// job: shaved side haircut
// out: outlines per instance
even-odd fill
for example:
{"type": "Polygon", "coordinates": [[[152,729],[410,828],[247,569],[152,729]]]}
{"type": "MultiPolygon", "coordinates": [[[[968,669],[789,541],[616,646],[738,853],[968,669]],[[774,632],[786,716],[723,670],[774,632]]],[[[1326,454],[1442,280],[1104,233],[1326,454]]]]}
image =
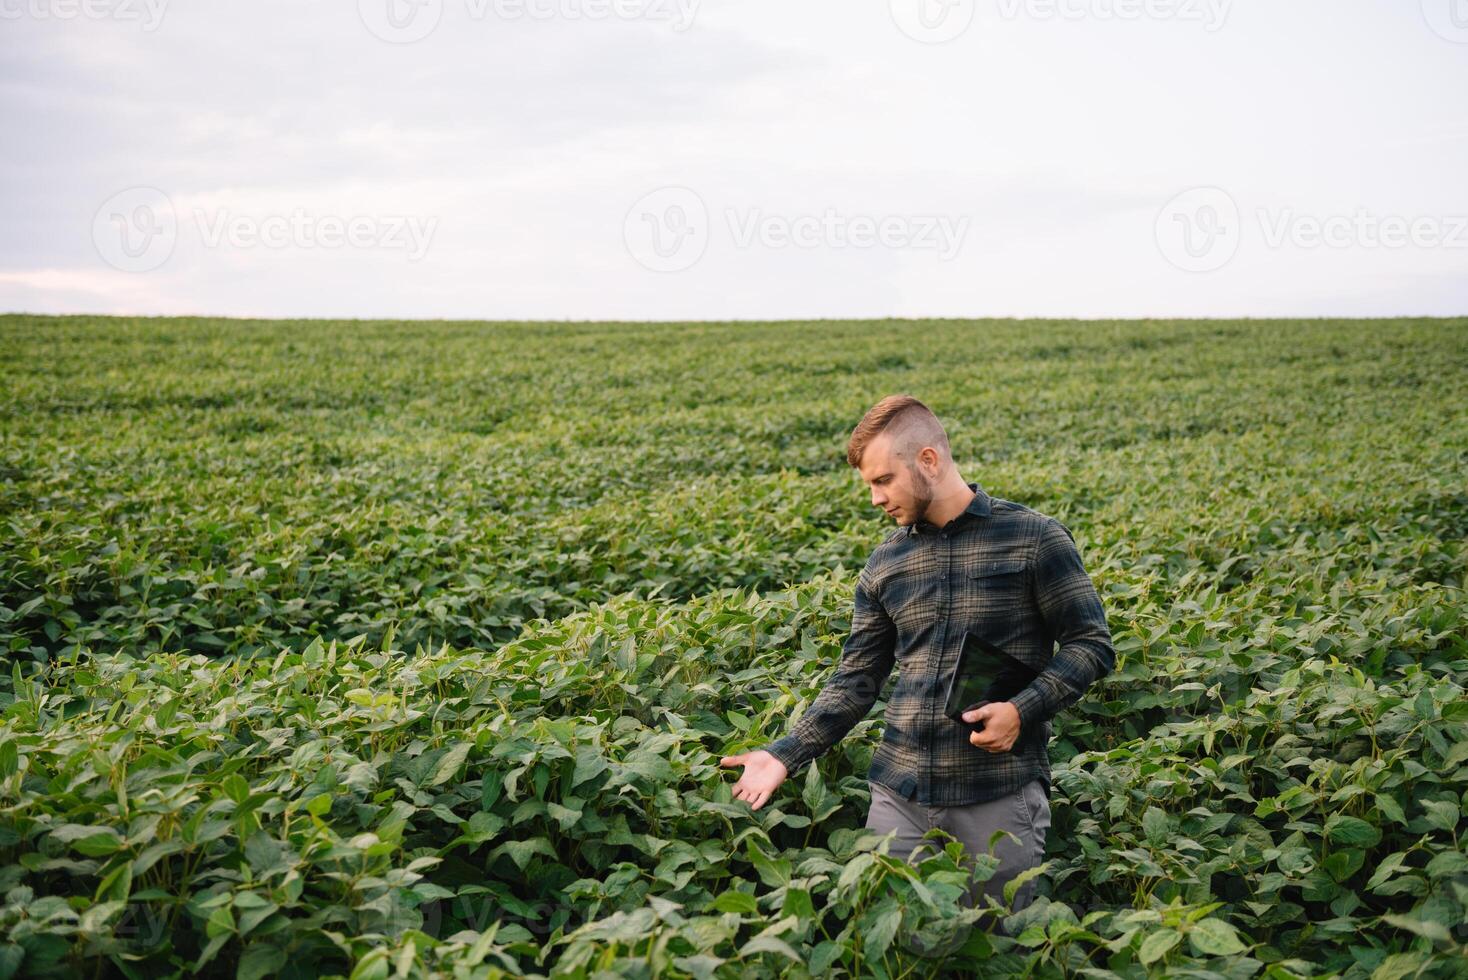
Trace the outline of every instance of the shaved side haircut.
{"type": "Polygon", "coordinates": [[[909,467],[914,466],[917,454],[925,447],[933,447],[940,457],[940,471],[951,461],[951,452],[946,432],[935,414],[916,398],[905,394],[895,394],[883,398],[870,409],[854,429],[847,446],[847,461],[853,467],[859,467],[865,448],[872,439],[881,434],[890,436],[892,451],[909,467]]]}

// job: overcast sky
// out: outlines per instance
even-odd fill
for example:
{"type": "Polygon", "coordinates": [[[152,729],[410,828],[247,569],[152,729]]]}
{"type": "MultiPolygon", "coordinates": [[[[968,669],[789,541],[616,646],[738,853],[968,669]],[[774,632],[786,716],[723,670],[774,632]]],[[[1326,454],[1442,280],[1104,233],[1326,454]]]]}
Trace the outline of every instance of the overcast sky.
{"type": "Polygon", "coordinates": [[[1468,0],[347,0],[317,3],[203,0],[0,0],[0,213],[0,311],[506,319],[683,319],[924,316],[1370,316],[1468,314],[1468,0]]]}

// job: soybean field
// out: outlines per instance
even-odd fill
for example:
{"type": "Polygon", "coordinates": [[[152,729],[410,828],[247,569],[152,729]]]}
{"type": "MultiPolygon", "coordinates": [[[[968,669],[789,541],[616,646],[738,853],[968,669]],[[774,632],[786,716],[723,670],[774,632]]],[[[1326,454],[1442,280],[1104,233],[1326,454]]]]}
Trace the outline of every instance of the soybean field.
{"type": "Polygon", "coordinates": [[[151,319],[0,316],[0,724],[0,977],[686,978],[951,976],[1281,978],[1468,977],[1468,609],[1463,592],[1468,521],[1468,320],[537,323],[151,319]],[[958,844],[914,867],[864,828],[867,765],[883,731],[882,704],[757,813],[729,795],[737,774],[718,758],[766,745],[799,717],[840,662],[858,569],[893,526],[844,457],[849,431],[879,397],[916,394],[943,419],[963,478],[1066,522],[1102,595],[1117,648],[1116,669],[1054,720],[1052,820],[1036,901],[995,931],[1006,907],[965,908],[958,844]]]}

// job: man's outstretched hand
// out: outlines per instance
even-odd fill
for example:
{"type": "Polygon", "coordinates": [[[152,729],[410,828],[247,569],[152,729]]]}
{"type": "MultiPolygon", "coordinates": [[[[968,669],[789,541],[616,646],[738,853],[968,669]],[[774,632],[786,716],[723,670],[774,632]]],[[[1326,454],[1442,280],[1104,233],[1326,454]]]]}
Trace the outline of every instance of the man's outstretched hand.
{"type": "Polygon", "coordinates": [[[749,752],[720,758],[720,765],[725,767],[744,766],[744,771],[732,790],[732,798],[747,800],[751,805],[751,810],[758,810],[772,797],[776,789],[784,782],[788,774],[787,767],[768,751],[757,750],[749,752]]]}

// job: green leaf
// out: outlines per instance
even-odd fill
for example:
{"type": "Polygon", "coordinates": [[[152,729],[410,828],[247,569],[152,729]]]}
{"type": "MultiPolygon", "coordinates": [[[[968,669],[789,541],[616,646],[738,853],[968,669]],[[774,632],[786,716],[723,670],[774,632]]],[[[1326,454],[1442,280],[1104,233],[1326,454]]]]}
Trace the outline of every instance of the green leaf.
{"type": "Polygon", "coordinates": [[[902,911],[901,907],[895,899],[887,898],[866,916],[867,927],[862,934],[863,957],[869,961],[879,961],[890,945],[900,923],[902,911]]]}
{"type": "Polygon", "coordinates": [[[759,908],[756,898],[751,894],[735,890],[721,892],[712,902],[713,908],[720,912],[754,915],[759,914],[759,908]]]}
{"type": "Polygon", "coordinates": [[[811,893],[806,889],[791,886],[786,889],[780,912],[781,916],[795,915],[803,922],[814,921],[816,914],[811,893]]]}
{"type": "Polygon", "coordinates": [[[1408,915],[1388,913],[1383,916],[1384,921],[1392,925],[1432,940],[1452,944],[1454,940],[1450,931],[1445,925],[1439,922],[1408,915]]]}
{"type": "Polygon", "coordinates": [[[1338,851],[1329,855],[1322,863],[1327,872],[1338,882],[1343,882],[1361,868],[1364,862],[1365,851],[1353,848],[1338,851]]]}
{"type": "Polygon", "coordinates": [[[481,810],[489,811],[499,798],[505,774],[499,770],[487,770],[482,777],[481,796],[481,810]]]}
{"type": "Polygon", "coordinates": [[[724,958],[705,953],[690,956],[674,957],[673,965],[679,969],[690,974],[697,980],[716,980],[718,967],[726,962],[724,958]]]}
{"type": "Polygon", "coordinates": [[[75,850],[89,857],[107,856],[116,852],[122,848],[124,842],[112,827],[65,824],[52,830],[50,835],[52,840],[67,843],[75,850]]]}
{"type": "Polygon", "coordinates": [[[1395,798],[1389,794],[1379,793],[1373,797],[1377,806],[1385,818],[1394,822],[1405,825],[1407,821],[1402,808],[1395,798]]]}
{"type": "Polygon", "coordinates": [[[544,837],[537,837],[527,840],[510,841],[503,843],[490,852],[492,857],[503,853],[509,855],[517,867],[523,871],[533,855],[538,853],[553,859],[557,856],[548,839],[544,837]]]}
{"type": "Polygon", "coordinates": [[[1394,953],[1385,958],[1370,975],[1370,980],[1404,980],[1404,978],[1420,976],[1429,962],[1426,954],[1413,951],[1405,953],[1394,953]]]}
{"type": "Polygon", "coordinates": [[[807,768],[802,791],[802,799],[810,813],[814,814],[818,812],[829,795],[822,778],[817,765],[811,764],[807,768]]]}
{"type": "Polygon", "coordinates": [[[436,765],[427,786],[432,787],[442,785],[457,775],[474,746],[474,741],[460,741],[452,746],[442,757],[436,765]]]}
{"type": "Polygon", "coordinates": [[[580,821],[584,813],[580,808],[574,809],[552,802],[547,802],[546,807],[549,815],[554,818],[562,831],[566,830],[572,827],[580,821]]]}
{"type": "Polygon", "coordinates": [[[1381,832],[1375,827],[1360,818],[1339,814],[1333,814],[1328,819],[1325,826],[1326,835],[1332,841],[1336,843],[1369,848],[1381,840],[1381,832]]]}
{"type": "Polygon", "coordinates": [[[787,859],[770,859],[751,839],[747,844],[747,852],[751,861],[764,884],[773,887],[780,887],[788,884],[791,876],[791,862],[787,859]]]}
{"type": "Polygon", "coordinates": [[[226,938],[234,933],[234,920],[231,907],[227,904],[221,904],[212,910],[206,922],[205,934],[211,939],[226,938]]]}
{"type": "Polygon", "coordinates": [[[844,949],[843,945],[833,940],[824,940],[814,948],[807,966],[813,976],[820,976],[828,971],[833,963],[842,956],[844,949]]]}
{"type": "Polygon", "coordinates": [[[1157,807],[1149,805],[1144,812],[1142,819],[1143,828],[1147,839],[1150,844],[1157,846],[1164,844],[1168,838],[1169,828],[1169,823],[1166,813],[1157,807]]]}
{"type": "Polygon", "coordinates": [[[0,980],[9,980],[16,976],[26,955],[25,949],[19,945],[11,943],[0,944],[0,980]]]}
{"type": "Polygon", "coordinates": [[[236,973],[236,980],[260,980],[265,977],[276,975],[286,965],[287,955],[284,948],[273,944],[254,943],[247,947],[240,959],[236,973]]]}
{"type": "MultiPolygon", "coordinates": [[[[1468,740],[1454,742],[1444,758],[1442,769],[1453,769],[1468,761],[1468,740]]],[[[1456,703],[1445,706],[1444,714],[1446,715],[1448,708],[1459,707],[1456,703]]],[[[1463,708],[1468,709],[1468,702],[1462,702],[1463,708]]],[[[1468,714],[1467,710],[1463,713],[1468,714]]]]}
{"type": "Polygon", "coordinates": [[[1377,886],[1391,877],[1393,873],[1403,865],[1408,852],[1403,851],[1393,853],[1378,863],[1366,887],[1370,890],[1375,890],[1377,886]]]}
{"type": "Polygon", "coordinates": [[[1460,816],[1459,805],[1453,801],[1424,800],[1420,801],[1426,812],[1426,820],[1429,825],[1441,830],[1451,833],[1457,826],[1460,816]]]}
{"type": "Polygon", "coordinates": [[[1246,947],[1239,937],[1234,927],[1221,919],[1207,918],[1194,923],[1188,930],[1188,938],[1194,950],[1200,955],[1230,955],[1243,951],[1246,947]]]}
{"type": "Polygon", "coordinates": [[[387,980],[391,967],[388,951],[382,948],[377,948],[369,951],[356,965],[349,976],[349,980],[387,980]]]}
{"type": "Polygon", "coordinates": [[[740,958],[747,958],[762,952],[774,952],[786,957],[797,963],[803,962],[800,955],[786,942],[773,936],[761,935],[749,940],[740,950],[740,958]]]}
{"type": "Polygon", "coordinates": [[[133,879],[133,861],[125,859],[102,879],[94,895],[94,903],[108,900],[125,902],[129,896],[133,879]]]}
{"type": "Polygon", "coordinates": [[[609,764],[599,747],[589,744],[577,745],[575,753],[575,762],[571,785],[571,789],[609,769],[609,764]]]}
{"type": "Polygon", "coordinates": [[[1138,956],[1141,963],[1148,966],[1160,959],[1181,940],[1181,935],[1174,929],[1165,929],[1149,933],[1144,939],[1141,945],[1138,956]]]}

